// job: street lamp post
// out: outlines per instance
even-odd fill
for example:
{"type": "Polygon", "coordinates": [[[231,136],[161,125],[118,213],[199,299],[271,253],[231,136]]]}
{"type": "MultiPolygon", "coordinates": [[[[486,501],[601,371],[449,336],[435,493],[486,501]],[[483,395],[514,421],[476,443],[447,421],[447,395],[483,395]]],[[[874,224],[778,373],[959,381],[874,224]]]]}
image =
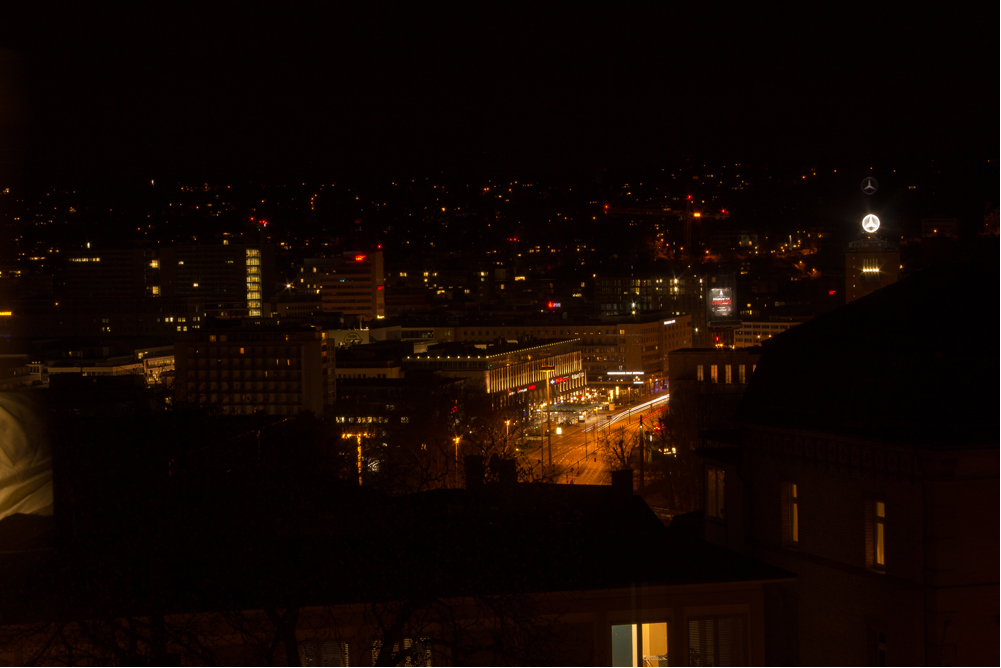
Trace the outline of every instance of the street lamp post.
{"type": "Polygon", "coordinates": [[[505,457],[508,453],[509,445],[508,446],[509,434],[509,428],[511,420],[509,419],[504,421],[506,429],[505,434],[505,445],[504,449],[505,457]]]}
{"type": "Polygon", "coordinates": [[[454,488],[458,489],[458,448],[460,439],[459,435],[454,438],[455,444],[455,457],[454,484],[454,488]]]}
{"type": "Polygon", "coordinates": [[[544,366],[539,369],[546,374],[546,385],[547,395],[546,399],[547,417],[547,433],[549,452],[549,467],[551,472],[553,472],[551,435],[552,435],[551,418],[550,385],[550,376],[555,370],[555,366],[544,366]]]}
{"type": "Polygon", "coordinates": [[[362,486],[362,475],[363,469],[362,452],[361,439],[369,435],[366,433],[343,433],[342,438],[357,438],[357,460],[358,472],[359,486],[362,486]]]}

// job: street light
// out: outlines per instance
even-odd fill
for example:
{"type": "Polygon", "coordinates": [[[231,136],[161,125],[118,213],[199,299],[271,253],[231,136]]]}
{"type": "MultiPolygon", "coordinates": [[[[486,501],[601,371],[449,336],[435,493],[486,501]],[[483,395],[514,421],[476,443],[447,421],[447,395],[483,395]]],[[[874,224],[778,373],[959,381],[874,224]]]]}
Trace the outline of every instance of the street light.
{"type": "Polygon", "coordinates": [[[509,419],[504,421],[506,427],[505,438],[505,446],[504,450],[506,456],[508,452],[509,426],[511,421],[509,419]]]}
{"type": "Polygon", "coordinates": [[[455,444],[455,459],[454,482],[454,487],[458,489],[458,448],[460,439],[459,435],[454,438],[455,444]]]}
{"type": "Polygon", "coordinates": [[[368,437],[368,433],[343,433],[342,438],[357,438],[357,460],[358,472],[359,486],[362,486],[362,474],[363,468],[361,439],[364,437],[368,437]]]}
{"type": "Polygon", "coordinates": [[[552,457],[552,448],[551,437],[552,433],[551,424],[550,380],[550,376],[555,370],[555,366],[543,366],[539,369],[546,374],[546,386],[547,432],[549,451],[549,466],[551,471],[553,470],[552,457]]]}

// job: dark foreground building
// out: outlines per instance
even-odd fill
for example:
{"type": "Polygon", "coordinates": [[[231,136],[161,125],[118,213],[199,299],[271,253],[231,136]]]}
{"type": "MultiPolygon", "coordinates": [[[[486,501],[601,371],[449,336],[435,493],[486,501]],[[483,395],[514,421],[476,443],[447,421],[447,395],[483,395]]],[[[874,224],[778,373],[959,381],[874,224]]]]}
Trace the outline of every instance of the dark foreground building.
{"type": "Polygon", "coordinates": [[[247,416],[193,417],[186,433],[203,436],[188,448],[170,418],[142,412],[111,421],[98,407],[73,413],[53,433],[55,514],[12,514],[0,521],[0,660],[13,665],[724,665],[795,664],[786,633],[795,617],[794,582],[788,573],[663,526],[623,476],[612,487],[517,483],[513,463],[467,458],[464,487],[394,497],[326,474],[324,460],[304,458],[297,448],[318,424],[305,415],[283,423],[294,428],[270,438],[268,427],[252,428],[247,416]],[[68,436],[90,431],[103,437],[74,442],[68,436]],[[135,449],[137,432],[149,443],[135,449]]]}
{"type": "Polygon", "coordinates": [[[998,665],[998,575],[999,422],[997,321],[998,271],[996,247],[991,259],[929,269],[784,333],[765,349],[736,414],[745,431],[732,447],[706,448],[707,489],[711,494],[705,534],[712,540],[798,574],[799,652],[802,665],[998,665]],[[993,332],[981,346],[976,342],[981,332],[993,332]]]}

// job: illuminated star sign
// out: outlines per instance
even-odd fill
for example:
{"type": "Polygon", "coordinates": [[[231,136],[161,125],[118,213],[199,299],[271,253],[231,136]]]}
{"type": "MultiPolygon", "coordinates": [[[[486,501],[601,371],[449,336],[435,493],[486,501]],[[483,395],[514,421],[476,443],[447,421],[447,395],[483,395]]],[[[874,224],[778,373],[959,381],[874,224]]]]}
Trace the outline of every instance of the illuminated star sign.
{"type": "Polygon", "coordinates": [[[878,188],[878,182],[872,177],[868,177],[863,180],[861,186],[862,190],[865,194],[870,195],[874,194],[878,188]]]}
{"type": "Polygon", "coordinates": [[[867,233],[872,234],[876,232],[880,225],[880,222],[877,216],[870,214],[865,216],[862,222],[862,227],[867,233]]]}

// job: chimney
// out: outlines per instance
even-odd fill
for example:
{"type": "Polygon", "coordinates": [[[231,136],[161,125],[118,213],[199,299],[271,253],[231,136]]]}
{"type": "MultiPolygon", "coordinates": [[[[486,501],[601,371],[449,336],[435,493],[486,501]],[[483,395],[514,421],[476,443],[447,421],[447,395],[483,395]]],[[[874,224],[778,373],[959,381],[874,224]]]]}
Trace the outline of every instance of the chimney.
{"type": "Polygon", "coordinates": [[[516,461],[511,459],[502,459],[497,464],[497,472],[500,485],[505,488],[517,486],[517,474],[516,461]]]}
{"type": "Polygon", "coordinates": [[[485,470],[484,457],[479,455],[469,455],[464,458],[465,478],[466,490],[479,490],[483,488],[485,470]]]}
{"type": "Polygon", "coordinates": [[[612,481],[612,487],[618,495],[625,496],[633,496],[633,469],[624,469],[622,470],[612,471],[611,475],[612,481]]]}

